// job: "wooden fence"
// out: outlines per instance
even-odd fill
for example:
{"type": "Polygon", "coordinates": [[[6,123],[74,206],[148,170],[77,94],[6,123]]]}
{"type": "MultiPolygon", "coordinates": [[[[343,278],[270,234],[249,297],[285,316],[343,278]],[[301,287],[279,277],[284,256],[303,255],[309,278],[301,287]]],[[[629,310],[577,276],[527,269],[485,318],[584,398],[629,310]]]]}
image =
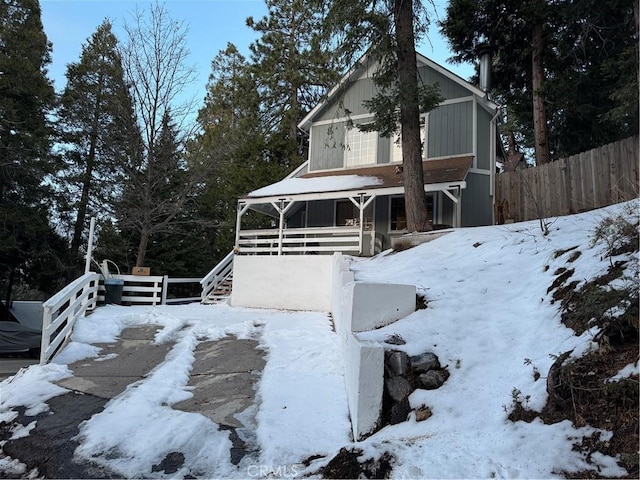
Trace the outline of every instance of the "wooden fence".
{"type": "Polygon", "coordinates": [[[639,138],[635,136],[544,165],[523,170],[496,175],[495,219],[496,223],[507,223],[513,221],[523,221],[572,214],[606,206],[639,197],[639,138]]]}

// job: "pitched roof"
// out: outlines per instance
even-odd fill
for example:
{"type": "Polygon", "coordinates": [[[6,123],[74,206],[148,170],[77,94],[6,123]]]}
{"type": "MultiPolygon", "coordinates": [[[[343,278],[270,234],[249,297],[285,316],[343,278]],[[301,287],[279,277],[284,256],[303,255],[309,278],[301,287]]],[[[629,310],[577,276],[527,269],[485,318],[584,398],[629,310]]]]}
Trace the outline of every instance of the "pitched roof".
{"type": "MultiPolygon", "coordinates": [[[[403,187],[402,164],[394,163],[338,170],[311,172],[298,177],[285,179],[276,183],[251,192],[245,197],[254,199],[277,196],[285,196],[334,192],[344,192],[362,189],[371,190],[399,188],[403,187]]],[[[444,185],[434,189],[441,189],[446,188],[446,184],[450,184],[463,182],[472,163],[473,156],[452,157],[423,161],[424,181],[425,185],[444,185]]]]}
{"type": "MultiPolygon", "coordinates": [[[[495,110],[498,106],[487,98],[486,94],[479,88],[468,81],[422,54],[416,52],[416,58],[419,64],[425,65],[433,69],[469,91],[473,95],[479,99],[479,104],[489,110],[495,110]]],[[[365,53],[347,72],[333,88],[327,93],[326,97],[311,110],[298,124],[299,129],[307,130],[316,114],[325,107],[338,92],[342,88],[345,83],[357,78],[357,75],[366,67],[367,59],[367,54],[365,53]]]]}

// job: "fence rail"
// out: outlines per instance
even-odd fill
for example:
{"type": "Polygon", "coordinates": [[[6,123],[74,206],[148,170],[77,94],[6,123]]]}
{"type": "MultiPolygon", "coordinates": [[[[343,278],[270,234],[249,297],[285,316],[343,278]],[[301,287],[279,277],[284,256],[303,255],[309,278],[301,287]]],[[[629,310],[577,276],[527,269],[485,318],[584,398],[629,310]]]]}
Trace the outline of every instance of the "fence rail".
{"type": "Polygon", "coordinates": [[[496,176],[496,224],[512,221],[523,221],[547,217],[572,214],[602,207],[638,197],[639,175],[638,171],[639,147],[639,138],[635,136],[544,165],[514,172],[503,173],[496,176]]]}
{"type": "Polygon", "coordinates": [[[47,363],[59,349],[71,334],[75,323],[80,317],[84,317],[87,310],[95,308],[98,298],[99,281],[103,277],[99,274],[90,272],[80,277],[43,303],[43,319],[40,364],[47,363]]]}
{"type": "Polygon", "coordinates": [[[280,251],[283,253],[310,253],[359,252],[361,248],[360,228],[356,227],[317,227],[315,228],[299,228],[283,229],[282,234],[282,245],[280,250],[280,231],[276,229],[242,230],[239,234],[239,254],[276,254],[280,251]]]}

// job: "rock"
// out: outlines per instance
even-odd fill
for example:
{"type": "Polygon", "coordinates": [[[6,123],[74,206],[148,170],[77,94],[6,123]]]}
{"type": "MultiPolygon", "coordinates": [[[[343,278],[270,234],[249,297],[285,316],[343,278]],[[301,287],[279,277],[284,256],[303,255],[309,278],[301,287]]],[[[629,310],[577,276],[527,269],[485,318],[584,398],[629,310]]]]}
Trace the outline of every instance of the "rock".
{"type": "Polygon", "coordinates": [[[425,373],[419,375],[418,378],[419,385],[423,388],[429,390],[436,389],[443,385],[447,378],[442,370],[430,370],[425,373]]]}
{"type": "Polygon", "coordinates": [[[389,377],[401,376],[405,376],[408,372],[409,362],[408,355],[404,352],[396,351],[389,352],[385,361],[386,370],[389,377]]]}
{"type": "Polygon", "coordinates": [[[403,345],[407,343],[404,340],[399,334],[395,333],[391,335],[390,335],[386,338],[385,343],[393,345],[403,345]]]}
{"type": "Polygon", "coordinates": [[[416,410],[415,413],[415,417],[417,422],[420,422],[425,420],[431,417],[432,413],[431,409],[427,406],[423,405],[423,406],[416,410]]]}
{"type": "Polygon", "coordinates": [[[403,400],[403,401],[393,404],[390,411],[390,417],[389,424],[394,425],[406,421],[411,409],[408,399],[403,400]]]}
{"type": "Polygon", "coordinates": [[[407,399],[413,390],[413,388],[407,379],[403,377],[398,376],[396,377],[390,377],[385,380],[385,386],[388,394],[391,399],[395,402],[400,402],[407,399]]]}
{"type": "Polygon", "coordinates": [[[427,352],[420,355],[410,357],[411,366],[416,374],[423,373],[432,370],[440,369],[441,367],[438,358],[435,354],[430,352],[427,352]]]}

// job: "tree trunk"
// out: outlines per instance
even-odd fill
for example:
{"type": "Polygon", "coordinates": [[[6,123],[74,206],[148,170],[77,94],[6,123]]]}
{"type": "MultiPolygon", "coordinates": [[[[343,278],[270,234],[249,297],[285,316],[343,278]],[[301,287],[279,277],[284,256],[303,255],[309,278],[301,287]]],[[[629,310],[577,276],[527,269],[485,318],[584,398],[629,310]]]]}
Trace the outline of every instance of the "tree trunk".
{"type": "Polygon", "coordinates": [[[149,233],[148,229],[144,228],[140,232],[141,234],[136,261],[136,267],[140,267],[144,265],[144,262],[146,254],[149,238],[149,233]]]}
{"type": "Polygon", "coordinates": [[[542,60],[543,45],[542,32],[542,23],[537,22],[533,27],[532,34],[532,74],[533,108],[534,138],[536,165],[549,164],[550,156],[548,138],[548,133],[543,93],[544,83],[544,70],[542,60]]]}
{"type": "Polygon", "coordinates": [[[394,13],[395,29],[397,46],[398,82],[400,105],[401,139],[403,158],[403,174],[405,194],[405,209],[408,231],[427,231],[432,229],[428,219],[427,203],[424,188],[424,178],[421,147],[418,97],[417,66],[413,25],[413,0],[395,0],[394,13]]]}
{"type": "Polygon", "coordinates": [[[99,89],[96,93],[96,98],[93,107],[93,112],[92,125],[90,135],[90,143],[89,152],[86,161],[86,166],[84,174],[80,203],[78,204],[76,221],[74,227],[74,233],[71,244],[71,252],[72,258],[77,256],[82,239],[82,234],[88,208],[90,191],[92,186],[92,178],[95,161],[98,138],[99,118],[101,111],[103,85],[104,81],[104,76],[101,71],[97,83],[99,89]]]}

